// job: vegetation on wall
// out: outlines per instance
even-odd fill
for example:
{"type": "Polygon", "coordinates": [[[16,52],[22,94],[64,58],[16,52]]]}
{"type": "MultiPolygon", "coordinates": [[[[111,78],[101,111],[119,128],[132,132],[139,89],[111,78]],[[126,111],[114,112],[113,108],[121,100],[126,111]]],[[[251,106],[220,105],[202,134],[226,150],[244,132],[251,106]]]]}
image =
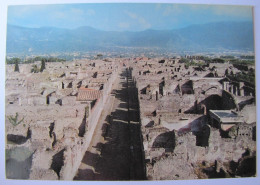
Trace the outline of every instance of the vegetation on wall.
{"type": "Polygon", "coordinates": [[[19,114],[16,112],[15,116],[9,116],[7,117],[10,123],[14,126],[15,126],[23,122],[24,118],[23,118],[20,120],[18,120],[19,114]]]}

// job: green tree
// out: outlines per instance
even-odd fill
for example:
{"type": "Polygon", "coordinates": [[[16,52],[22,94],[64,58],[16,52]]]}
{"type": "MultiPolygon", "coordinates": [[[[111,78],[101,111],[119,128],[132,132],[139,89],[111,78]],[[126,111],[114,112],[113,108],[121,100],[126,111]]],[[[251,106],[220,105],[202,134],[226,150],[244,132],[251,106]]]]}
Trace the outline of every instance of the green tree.
{"type": "Polygon", "coordinates": [[[19,68],[18,61],[15,61],[15,66],[14,70],[15,72],[19,72],[19,68]]]}
{"type": "Polygon", "coordinates": [[[34,61],[42,61],[44,59],[42,57],[38,56],[37,55],[34,59],[34,61]]]}
{"type": "Polygon", "coordinates": [[[10,59],[6,58],[6,63],[9,64],[15,64],[17,61],[17,63],[21,63],[21,59],[19,58],[14,57],[16,58],[12,58],[10,59]]]}
{"type": "Polygon", "coordinates": [[[179,61],[179,63],[189,63],[190,61],[190,60],[185,58],[181,58],[179,61]]]}
{"type": "Polygon", "coordinates": [[[220,58],[215,58],[211,61],[214,63],[224,63],[226,61],[220,58]]]}
{"type": "Polygon", "coordinates": [[[45,62],[46,59],[42,59],[41,64],[40,72],[44,72],[43,71],[45,68],[45,64],[46,60],[45,62]]]}
{"type": "Polygon", "coordinates": [[[38,66],[34,64],[32,67],[31,72],[32,73],[38,73],[39,71],[38,67],[36,67],[38,66]]]}

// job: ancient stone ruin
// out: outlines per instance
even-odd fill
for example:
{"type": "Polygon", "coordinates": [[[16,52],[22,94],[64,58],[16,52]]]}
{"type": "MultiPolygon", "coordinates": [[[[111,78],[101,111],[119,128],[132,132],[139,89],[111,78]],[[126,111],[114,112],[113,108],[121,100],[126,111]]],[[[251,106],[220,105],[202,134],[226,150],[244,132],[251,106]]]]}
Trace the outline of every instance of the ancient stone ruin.
{"type": "MultiPolygon", "coordinates": [[[[118,90],[114,87],[119,80],[127,98],[118,105],[118,114],[124,110],[126,115],[135,117],[135,123],[140,131],[138,148],[142,151],[137,154],[142,158],[143,172],[146,180],[169,180],[211,178],[244,177],[256,176],[256,120],[255,87],[245,82],[232,79],[228,74],[235,74],[241,72],[240,68],[228,63],[212,63],[200,66],[187,66],[180,62],[181,57],[169,58],[155,58],[140,57],[136,58],[109,58],[105,60],[93,60],[85,59],[68,62],[60,62],[46,63],[42,72],[33,72],[34,67],[40,66],[40,61],[33,64],[19,64],[19,71],[14,71],[14,65],[6,65],[6,98],[5,102],[6,149],[6,177],[12,179],[59,180],[72,180],[77,174],[82,161],[87,160],[84,156],[89,147],[94,147],[91,143],[95,133],[99,133],[104,141],[114,136],[106,133],[112,127],[110,123],[116,120],[117,116],[105,109],[105,103],[113,105],[116,99],[107,97],[119,95],[118,90]],[[138,111],[130,114],[129,100],[134,97],[138,103],[138,111]],[[100,119],[106,116],[108,124],[99,126],[100,119]],[[137,92],[129,95],[128,82],[136,87],[131,92],[137,92]],[[120,76],[123,70],[127,75],[120,76]]],[[[129,159],[134,156],[135,147],[129,142],[129,159]]],[[[96,163],[92,161],[89,165],[94,168],[96,163]]],[[[130,173],[135,169],[130,163],[130,173]]],[[[98,151],[102,157],[103,148],[98,151]]],[[[131,121],[123,120],[127,124],[131,121]]],[[[250,66],[253,71],[254,66],[250,66]]]]}
{"type": "Polygon", "coordinates": [[[91,60],[84,60],[65,63],[46,63],[46,68],[40,73],[31,73],[32,64],[19,64],[20,72],[13,72],[13,65],[7,65],[6,90],[6,149],[7,153],[6,160],[6,174],[7,178],[22,179],[28,179],[69,180],[73,179],[85,152],[89,145],[104,104],[108,95],[111,91],[111,87],[117,76],[118,70],[118,66],[113,63],[117,62],[115,58],[114,61],[93,61],[97,63],[94,68],[91,60]]]}
{"type": "Polygon", "coordinates": [[[256,122],[255,89],[243,82],[235,81],[227,77],[227,69],[235,73],[241,72],[231,64],[223,64],[213,63],[208,66],[196,67],[191,66],[187,67],[180,63],[178,58],[173,59],[165,59],[161,60],[155,59],[142,60],[132,63],[133,74],[139,91],[140,112],[147,179],[152,180],[187,179],[210,178],[241,177],[256,176],[256,122]]]}

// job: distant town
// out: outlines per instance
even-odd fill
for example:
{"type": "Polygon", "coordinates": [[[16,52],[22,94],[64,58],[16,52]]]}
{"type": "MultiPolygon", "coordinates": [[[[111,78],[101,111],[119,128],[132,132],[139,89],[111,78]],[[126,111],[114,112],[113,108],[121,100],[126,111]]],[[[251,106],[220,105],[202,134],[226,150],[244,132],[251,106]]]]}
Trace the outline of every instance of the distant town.
{"type": "Polygon", "coordinates": [[[96,52],[82,53],[82,52],[35,55],[8,54],[6,61],[5,98],[6,151],[6,178],[11,179],[54,180],[166,180],[250,177],[256,177],[256,116],[255,59],[252,53],[235,52],[222,52],[210,54],[188,54],[143,52],[134,54],[130,53],[96,52]]]}

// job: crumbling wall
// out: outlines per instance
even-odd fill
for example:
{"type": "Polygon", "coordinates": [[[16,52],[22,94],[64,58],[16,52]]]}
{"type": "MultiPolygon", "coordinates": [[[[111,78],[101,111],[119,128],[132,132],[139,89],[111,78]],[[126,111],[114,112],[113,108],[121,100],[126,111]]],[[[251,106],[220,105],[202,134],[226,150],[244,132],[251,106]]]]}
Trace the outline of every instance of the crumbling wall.
{"type": "MultiPolygon", "coordinates": [[[[241,107],[254,102],[243,98],[238,102],[236,97],[233,94],[234,88],[231,94],[223,90],[222,83],[226,70],[233,65],[227,64],[223,64],[213,63],[208,67],[202,68],[190,67],[186,70],[183,64],[182,66],[174,65],[168,66],[168,69],[164,68],[164,63],[151,60],[149,64],[137,62],[133,64],[134,72],[139,94],[140,110],[144,150],[145,156],[147,177],[149,180],[192,179],[200,178],[223,177],[226,172],[223,166],[225,164],[232,165],[234,162],[238,171],[243,168],[242,159],[246,153],[251,153],[245,161],[254,161],[253,154],[256,150],[255,142],[256,138],[256,127],[246,124],[233,127],[229,134],[224,138],[223,133],[209,126],[208,113],[209,109],[216,110],[230,110],[239,108],[237,105],[239,102],[241,107]],[[158,85],[161,81],[165,81],[165,85],[160,90],[164,92],[159,94],[158,99],[146,92],[147,87],[158,85]],[[174,132],[174,137],[168,137],[169,133],[174,132]],[[209,171],[215,171],[215,174],[210,174],[209,171]],[[169,148],[167,143],[169,143],[173,146],[169,148]],[[149,69],[153,67],[157,70],[149,69]],[[205,168],[205,171],[199,170],[205,168]],[[156,82],[155,78],[159,79],[156,82]]],[[[256,112],[253,108],[246,108],[243,112],[243,115],[251,111],[256,112]]],[[[246,123],[251,123],[256,121],[245,116],[246,123]]],[[[243,172],[235,174],[241,175],[243,172]]]]}
{"type": "Polygon", "coordinates": [[[91,113],[88,119],[89,130],[90,129],[91,129],[94,124],[94,128],[95,127],[103,108],[103,106],[106,101],[108,96],[112,89],[112,85],[114,82],[118,74],[118,73],[116,70],[111,76],[107,82],[104,86],[102,93],[102,96],[97,101],[94,107],[92,108],[91,113]]]}
{"type": "MultiPolygon", "coordinates": [[[[161,152],[161,155],[154,156],[153,151],[149,149],[145,151],[147,157],[151,156],[150,160],[146,160],[147,176],[149,180],[190,179],[194,179],[199,178],[197,171],[197,165],[205,163],[210,164],[214,164],[216,161],[220,164],[224,164],[232,162],[235,163],[240,164],[243,157],[248,153],[252,154],[248,157],[248,160],[253,160],[250,156],[255,154],[256,148],[256,144],[252,137],[254,125],[244,125],[242,124],[236,127],[238,135],[234,138],[222,138],[218,129],[215,129],[208,126],[210,130],[208,130],[209,135],[208,140],[208,146],[197,146],[197,139],[199,138],[190,132],[179,135],[175,130],[175,137],[174,148],[173,152],[161,152]]],[[[242,171],[241,173],[242,177],[243,175],[242,171]]],[[[237,170],[239,171],[239,167],[237,170]]]]}
{"type": "MultiPolygon", "coordinates": [[[[92,83],[97,87],[102,83],[103,85],[103,95],[92,110],[92,114],[85,118],[85,107],[87,106],[76,101],[77,90],[82,84],[87,85],[92,84],[91,79],[80,79],[78,74],[79,68],[78,64],[68,63],[64,66],[58,63],[48,66],[48,70],[41,73],[26,75],[19,73],[8,72],[7,83],[6,127],[7,149],[23,146],[27,147],[34,152],[28,159],[30,164],[26,170],[26,177],[21,173],[17,173],[17,179],[22,175],[26,178],[38,180],[72,180],[76,173],[80,164],[84,154],[90,143],[96,126],[102,111],[104,104],[108,98],[114,82],[118,75],[117,67],[113,71],[113,66],[103,67],[103,62],[100,66],[99,71],[102,79],[92,83]],[[21,124],[14,126],[8,120],[8,116],[14,116],[16,112],[19,113],[18,121],[23,120],[21,124]],[[83,129],[78,129],[82,124],[89,125],[88,131],[83,133],[83,129]]],[[[88,66],[84,61],[83,63],[87,69],[81,75],[87,76],[87,71],[93,71],[93,68],[88,66]]],[[[9,159],[9,164],[17,164],[13,159],[9,159]]],[[[8,170],[14,170],[11,166],[8,170]]],[[[30,65],[26,65],[30,70],[30,65]]],[[[10,178],[16,178],[11,175],[10,178]]]]}
{"type": "Polygon", "coordinates": [[[118,71],[114,71],[107,83],[107,85],[104,85],[103,94],[103,95],[98,101],[93,108],[91,113],[87,120],[88,124],[88,131],[84,136],[82,139],[78,140],[78,134],[75,138],[74,141],[68,142],[73,144],[69,146],[71,147],[67,147],[65,152],[64,153],[64,161],[65,161],[64,165],[61,170],[60,180],[72,180],[74,176],[75,176],[80,164],[83,157],[87,149],[88,148],[94,133],[97,124],[103,108],[104,103],[107,101],[108,95],[111,91],[112,89],[112,85],[117,77],[118,73],[118,71]]]}

